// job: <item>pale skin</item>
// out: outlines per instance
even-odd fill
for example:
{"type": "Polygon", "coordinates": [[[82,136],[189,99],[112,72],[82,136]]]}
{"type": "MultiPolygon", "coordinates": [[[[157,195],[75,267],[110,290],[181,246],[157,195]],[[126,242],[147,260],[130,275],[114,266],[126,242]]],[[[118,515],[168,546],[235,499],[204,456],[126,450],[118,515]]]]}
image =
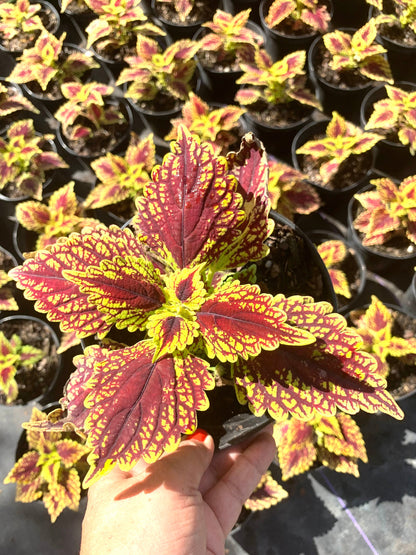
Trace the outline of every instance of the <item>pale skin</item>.
{"type": "Polygon", "coordinates": [[[182,442],[176,451],[165,455],[151,466],[141,461],[131,471],[125,472],[116,467],[89,488],[87,508],[82,529],[81,555],[150,555],[223,555],[226,538],[237,520],[243,505],[254,489],[274,458],[276,448],[272,435],[272,428],[268,427],[251,440],[226,450],[214,453],[214,443],[212,437],[201,431],[192,438],[182,442]]]}

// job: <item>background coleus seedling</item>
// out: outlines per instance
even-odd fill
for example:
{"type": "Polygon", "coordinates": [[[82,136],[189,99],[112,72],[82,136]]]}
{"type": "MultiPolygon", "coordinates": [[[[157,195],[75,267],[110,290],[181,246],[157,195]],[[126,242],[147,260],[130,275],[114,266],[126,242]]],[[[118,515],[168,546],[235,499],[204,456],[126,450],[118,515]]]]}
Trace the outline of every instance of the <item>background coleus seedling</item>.
{"type": "Polygon", "coordinates": [[[268,162],[269,173],[268,190],[272,208],[280,214],[293,221],[297,214],[309,214],[315,211],[320,207],[321,203],[319,195],[311,185],[306,182],[307,176],[301,172],[282,162],[269,157],[268,162]]]}
{"type": "Polygon", "coordinates": [[[144,187],[151,179],[150,174],[155,164],[155,146],[152,133],[142,139],[133,131],[130,136],[130,141],[124,156],[109,153],[91,162],[91,167],[100,181],[88,195],[83,206],[88,209],[95,209],[118,204],[128,200],[128,217],[132,217],[134,212],[134,199],[142,193],[144,187]]]}
{"type": "Polygon", "coordinates": [[[340,269],[334,266],[341,263],[346,257],[348,253],[347,247],[343,241],[334,239],[325,241],[317,245],[317,249],[328,271],[334,290],[337,295],[342,295],[348,299],[351,298],[351,293],[346,274],[340,269]]]}
{"type": "Polygon", "coordinates": [[[21,110],[27,110],[35,113],[39,113],[39,111],[22,93],[19,89],[3,79],[0,83],[0,118],[4,118],[21,110]]]}
{"type": "Polygon", "coordinates": [[[348,328],[344,317],[333,312],[329,304],[298,295],[289,298],[262,293],[258,285],[244,281],[255,271],[238,273],[234,270],[261,258],[269,252],[263,241],[272,233],[273,222],[268,219],[267,161],[263,147],[250,133],[243,138],[240,151],[229,153],[226,158],[214,155],[211,145],[200,142],[183,126],[161,166],[154,167],[152,178],[137,201],[137,212],[132,221],[133,229],[102,228],[73,235],[40,252],[10,272],[29,299],[36,300],[36,309],[47,314],[51,321],[60,321],[63,332],[75,331],[80,338],[95,335],[104,341],[86,347],[84,354],[74,358],[76,368],[67,385],[62,405],[68,414],[52,427],[80,430],[88,439],[90,469],[85,481],[86,487],[117,463],[124,469],[130,469],[140,457],[149,463],[177,447],[183,434],[193,433],[197,424],[197,412],[208,408],[207,391],[223,378],[234,383],[238,400],[256,415],[268,414],[279,420],[291,414],[301,419],[333,415],[337,408],[352,414],[361,408],[369,412],[381,410],[401,419],[402,413],[385,389],[385,380],[379,376],[377,359],[359,349],[360,336],[348,328]],[[126,331],[123,344],[111,340],[111,327],[126,331]]]}
{"type": "Polygon", "coordinates": [[[71,182],[61,187],[50,196],[47,203],[30,200],[16,205],[15,215],[18,222],[25,228],[38,234],[35,246],[35,250],[40,250],[51,244],[55,243],[60,237],[68,236],[70,233],[80,231],[87,226],[93,228],[101,225],[99,220],[85,216],[82,203],[78,201],[74,191],[74,182],[71,182]]]}
{"type": "Polygon", "coordinates": [[[196,134],[202,141],[210,143],[213,149],[215,154],[226,154],[230,146],[237,143],[239,139],[239,120],[246,110],[234,105],[228,105],[216,108],[211,107],[204,101],[194,93],[190,91],[189,98],[182,106],[182,118],[175,118],[171,120],[172,128],[164,140],[173,140],[177,138],[178,130],[179,125],[185,125],[191,133],[196,134]]]}
{"type": "Polygon", "coordinates": [[[366,0],[367,3],[377,8],[378,13],[376,13],[374,18],[377,24],[384,24],[388,26],[398,27],[405,30],[407,28],[416,33],[416,0],[392,0],[386,5],[387,9],[384,9],[383,0],[366,0]]]}
{"type": "Polygon", "coordinates": [[[363,341],[363,347],[366,351],[370,352],[381,361],[380,371],[384,378],[389,374],[390,370],[389,359],[406,357],[409,362],[412,361],[416,366],[416,338],[412,337],[398,337],[393,334],[394,314],[394,310],[383,304],[377,296],[372,295],[371,299],[371,303],[366,310],[355,310],[350,313],[350,319],[363,341]]]}
{"type": "Polygon", "coordinates": [[[274,0],[271,5],[265,18],[267,25],[271,28],[279,28],[279,24],[287,20],[293,31],[299,31],[305,28],[310,28],[312,32],[315,31],[322,33],[327,31],[331,16],[326,5],[318,0],[274,0]]]}
{"type": "Polygon", "coordinates": [[[382,135],[364,131],[359,127],[350,122],[345,120],[338,112],[334,111],[331,119],[326,128],[325,135],[321,138],[308,141],[296,150],[296,154],[301,154],[309,157],[316,162],[319,167],[319,174],[323,185],[328,184],[334,177],[340,169],[341,164],[354,156],[358,156],[371,150],[383,137],[382,135]]]}
{"type": "Polygon", "coordinates": [[[404,145],[409,145],[409,150],[413,156],[416,151],[416,91],[406,91],[398,87],[394,87],[390,85],[385,85],[387,97],[374,103],[372,112],[364,129],[380,129],[387,138],[397,139],[404,145]]]}
{"type": "Polygon", "coordinates": [[[24,345],[19,336],[15,334],[8,340],[1,330],[0,333],[0,393],[5,396],[6,403],[12,403],[18,396],[18,385],[15,378],[19,368],[31,369],[44,355],[43,351],[31,345],[24,345]]]}
{"type": "Polygon", "coordinates": [[[281,423],[276,423],[274,427],[274,436],[277,446],[278,459],[282,474],[282,479],[287,480],[292,477],[306,471],[318,462],[338,472],[349,473],[359,477],[358,459],[368,462],[364,439],[358,426],[351,416],[340,411],[333,416],[319,416],[309,421],[303,421],[293,418],[281,423]]]}
{"type": "Polygon", "coordinates": [[[45,182],[45,173],[49,170],[68,167],[66,163],[57,152],[48,148],[48,142],[55,137],[51,134],[37,135],[32,119],[24,119],[16,122],[9,127],[5,138],[0,138],[0,190],[5,190],[9,186],[18,191],[20,197],[29,196],[41,201],[42,195],[42,188],[45,182]]]}
{"type": "Polygon", "coordinates": [[[370,19],[364,26],[352,33],[344,31],[338,29],[334,31],[323,35],[323,40],[325,47],[331,55],[330,65],[333,71],[349,73],[347,72],[355,71],[365,78],[374,81],[384,81],[388,83],[393,83],[393,79],[390,66],[387,59],[384,55],[387,51],[382,45],[376,42],[377,34],[377,26],[374,19],[370,19]]]}
{"type": "MultiPolygon", "coordinates": [[[[85,459],[89,450],[76,434],[53,432],[40,432],[32,430],[26,432],[28,449],[19,459],[4,480],[4,483],[16,483],[17,487],[16,496],[16,501],[27,503],[40,499],[47,510],[53,523],[65,508],[77,511],[81,495],[81,481],[87,466],[85,459]]],[[[33,406],[30,422],[46,422],[49,416],[33,406]]]]}
{"type": "Polygon", "coordinates": [[[392,239],[401,237],[407,239],[411,245],[416,244],[416,174],[402,180],[401,184],[397,184],[389,178],[380,178],[369,181],[376,188],[374,189],[355,194],[354,198],[361,204],[362,210],[358,212],[353,222],[354,227],[363,235],[362,242],[364,246],[383,245],[392,239]]]}

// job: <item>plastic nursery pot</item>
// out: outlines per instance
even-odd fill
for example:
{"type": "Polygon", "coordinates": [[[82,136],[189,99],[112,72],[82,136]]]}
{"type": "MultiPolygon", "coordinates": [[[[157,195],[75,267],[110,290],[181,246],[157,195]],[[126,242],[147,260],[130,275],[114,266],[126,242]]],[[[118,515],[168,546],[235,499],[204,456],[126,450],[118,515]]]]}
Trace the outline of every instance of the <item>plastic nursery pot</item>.
{"type": "Polygon", "coordinates": [[[334,266],[334,269],[341,270],[345,275],[347,279],[351,295],[350,299],[340,294],[336,294],[338,307],[337,311],[342,314],[349,312],[353,308],[361,303],[366,283],[366,269],[364,260],[362,256],[342,235],[325,230],[316,230],[308,233],[308,236],[314,244],[317,246],[326,241],[331,240],[341,241],[347,249],[347,254],[344,260],[334,266]]]}
{"type": "MultiPolygon", "coordinates": [[[[395,179],[402,179],[416,172],[416,156],[412,156],[408,145],[402,144],[396,137],[391,139],[383,139],[378,142],[375,148],[376,155],[375,160],[375,168],[389,175],[395,179]]],[[[374,104],[380,100],[387,98],[386,88],[384,84],[380,84],[373,88],[365,95],[360,108],[360,119],[361,125],[364,129],[373,111],[374,104]]],[[[416,83],[401,81],[394,84],[394,87],[399,88],[407,92],[416,91],[416,83]]]]}
{"type": "MultiPolygon", "coordinates": [[[[339,209],[342,205],[346,210],[347,203],[352,196],[367,183],[372,170],[374,166],[375,154],[373,150],[355,157],[351,157],[343,163],[335,176],[327,186],[315,180],[307,179],[307,182],[315,188],[326,207],[335,207],[339,209]]],[[[314,121],[307,124],[300,129],[294,138],[291,147],[291,161],[293,166],[298,170],[310,176],[311,174],[311,169],[307,164],[308,157],[295,152],[308,141],[318,139],[326,134],[326,130],[329,120],[325,119],[320,121],[314,121]]],[[[320,165],[318,160],[315,164],[312,160],[312,164],[320,165]]]]}
{"type": "MultiPolygon", "coordinates": [[[[58,379],[61,366],[61,356],[56,353],[60,343],[57,335],[51,326],[46,322],[36,317],[25,315],[14,315],[0,319],[0,331],[3,332],[7,339],[11,338],[13,334],[17,334],[22,340],[23,344],[31,345],[41,349],[45,352],[45,356],[28,371],[18,368],[15,378],[18,385],[18,398],[11,404],[26,404],[29,402],[36,401],[42,404],[54,387],[55,383],[58,379]]],[[[3,403],[4,399],[0,395],[0,402],[3,403]]]]}
{"type": "Polygon", "coordinates": [[[402,299],[402,305],[412,316],[416,318],[416,273],[414,273],[411,282],[408,287],[404,292],[402,299]]]}
{"type": "MultiPolygon", "coordinates": [[[[361,235],[356,229],[353,223],[360,210],[360,203],[353,196],[348,204],[348,240],[354,245],[364,258],[368,270],[376,273],[390,280],[398,286],[402,288],[408,285],[409,276],[412,275],[413,269],[416,265],[416,245],[405,239],[392,239],[383,245],[373,246],[363,246],[361,235]]],[[[369,185],[359,190],[358,194],[375,188],[369,185]]]]}
{"type": "MultiPolygon", "coordinates": [[[[360,120],[360,109],[362,101],[364,97],[374,84],[373,80],[357,86],[348,87],[344,85],[340,86],[330,83],[320,75],[320,69],[323,59],[323,54],[325,50],[323,39],[320,35],[312,43],[308,51],[308,66],[309,74],[316,83],[317,95],[322,105],[324,111],[328,116],[334,111],[338,112],[346,119],[358,125],[360,120]]],[[[352,34],[358,29],[355,28],[341,28],[340,30],[352,34]]]]}
{"type": "Polygon", "coordinates": [[[211,20],[219,5],[219,0],[211,0],[200,5],[200,10],[196,4],[185,22],[181,22],[174,9],[170,8],[170,4],[166,4],[165,2],[156,0],[151,0],[151,10],[153,14],[160,22],[165,30],[174,41],[180,40],[186,38],[192,38],[204,22],[211,20]]]}
{"type": "MultiPolygon", "coordinates": [[[[274,0],[262,0],[260,4],[259,11],[260,22],[266,36],[266,48],[273,60],[280,59],[291,52],[299,50],[307,50],[315,39],[321,34],[312,30],[308,32],[292,30],[290,24],[284,25],[280,25],[279,30],[271,28],[266,23],[265,19],[274,0]]],[[[323,0],[319,3],[326,5],[331,17],[333,13],[333,0],[323,0]]]]}
{"type": "Polygon", "coordinates": [[[270,251],[268,256],[257,262],[257,278],[262,291],[275,295],[281,293],[286,296],[295,295],[311,296],[316,301],[329,301],[336,311],[337,307],[337,300],[328,271],[315,246],[311,240],[296,224],[274,211],[270,211],[270,217],[275,221],[275,228],[272,234],[266,241],[270,251]]]}
{"type": "Polygon", "coordinates": [[[359,28],[365,24],[369,17],[369,10],[370,6],[366,2],[366,0],[332,0],[334,11],[331,20],[332,28],[347,27],[355,27],[359,28]]]}

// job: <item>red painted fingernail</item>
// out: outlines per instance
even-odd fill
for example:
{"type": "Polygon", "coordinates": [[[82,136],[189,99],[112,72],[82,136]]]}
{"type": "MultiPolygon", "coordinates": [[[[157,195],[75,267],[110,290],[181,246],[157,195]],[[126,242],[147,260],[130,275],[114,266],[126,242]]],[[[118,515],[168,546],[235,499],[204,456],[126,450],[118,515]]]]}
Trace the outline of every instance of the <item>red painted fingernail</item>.
{"type": "Polygon", "coordinates": [[[195,432],[193,434],[189,435],[188,439],[196,440],[197,441],[204,442],[206,438],[209,434],[204,430],[200,428],[197,428],[195,432]]]}

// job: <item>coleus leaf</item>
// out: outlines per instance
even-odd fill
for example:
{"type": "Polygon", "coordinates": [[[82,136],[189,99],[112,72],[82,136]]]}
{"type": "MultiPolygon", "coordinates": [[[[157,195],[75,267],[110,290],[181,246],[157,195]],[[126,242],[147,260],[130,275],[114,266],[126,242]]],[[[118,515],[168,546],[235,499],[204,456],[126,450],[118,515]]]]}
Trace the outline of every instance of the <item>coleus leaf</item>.
{"type": "Polygon", "coordinates": [[[262,477],[256,488],[244,505],[245,508],[251,511],[257,511],[267,509],[275,505],[284,499],[288,497],[287,491],[275,480],[273,478],[270,471],[267,471],[262,477]]]}
{"type": "Polygon", "coordinates": [[[278,455],[279,464],[282,471],[282,479],[286,480],[294,476],[302,473],[308,470],[314,463],[317,457],[317,451],[315,447],[315,439],[314,428],[307,422],[293,418],[285,422],[276,424],[275,425],[274,435],[277,439],[278,455]]]}
{"type": "Polygon", "coordinates": [[[311,299],[294,296],[287,299],[277,295],[275,304],[288,315],[288,322],[313,333],[318,340],[312,345],[294,346],[281,345],[276,351],[264,351],[255,359],[248,361],[237,361],[233,366],[233,373],[238,397],[241,403],[249,402],[251,410],[258,416],[267,411],[277,420],[281,419],[290,414],[299,419],[306,420],[317,414],[328,416],[334,415],[337,407],[347,413],[354,414],[361,409],[367,412],[383,411],[397,418],[401,418],[402,412],[388,393],[384,390],[385,382],[378,372],[381,361],[358,349],[361,343],[360,335],[347,326],[344,318],[337,314],[330,314],[331,308],[328,303],[312,303],[311,299]]]}
{"type": "Polygon", "coordinates": [[[347,257],[347,248],[344,242],[340,240],[326,240],[319,244],[317,247],[318,252],[328,270],[329,275],[336,294],[341,295],[347,298],[351,298],[351,294],[346,274],[341,269],[332,267],[342,262],[347,257]]]}
{"type": "Polygon", "coordinates": [[[77,511],[81,494],[81,488],[80,479],[77,470],[72,468],[68,471],[63,473],[62,483],[54,483],[49,485],[49,491],[45,492],[42,498],[45,508],[47,509],[52,523],[54,523],[63,510],[67,507],[77,511]]]}

